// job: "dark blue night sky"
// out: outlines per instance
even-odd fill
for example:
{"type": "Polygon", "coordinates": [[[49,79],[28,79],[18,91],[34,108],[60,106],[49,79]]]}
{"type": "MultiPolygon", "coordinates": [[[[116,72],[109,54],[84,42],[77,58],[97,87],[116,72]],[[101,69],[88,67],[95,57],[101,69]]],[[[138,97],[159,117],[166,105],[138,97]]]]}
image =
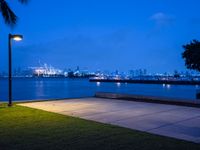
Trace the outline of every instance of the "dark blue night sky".
{"type": "Polygon", "coordinates": [[[13,42],[13,67],[19,67],[38,66],[38,62],[50,64],[55,67],[62,68],[74,68],[78,66],[92,70],[100,69],[105,70],[116,70],[127,71],[131,69],[145,68],[150,72],[172,72],[176,69],[185,71],[184,62],[181,57],[182,50],[182,45],[193,39],[200,39],[200,0],[120,0],[37,0],[31,0],[27,6],[23,6],[12,0],[8,0],[11,6],[15,11],[19,18],[18,25],[12,30],[3,23],[2,16],[0,22],[1,29],[0,40],[0,71],[7,71],[7,35],[9,32],[14,33],[20,33],[24,35],[24,41],[17,43],[13,42]]]}

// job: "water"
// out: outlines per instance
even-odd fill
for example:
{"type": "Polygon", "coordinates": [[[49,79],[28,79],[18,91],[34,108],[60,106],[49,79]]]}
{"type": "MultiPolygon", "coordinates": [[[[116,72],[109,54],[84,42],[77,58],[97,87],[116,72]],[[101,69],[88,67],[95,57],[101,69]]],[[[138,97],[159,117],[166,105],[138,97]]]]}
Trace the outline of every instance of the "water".
{"type": "MultiPolygon", "coordinates": [[[[149,84],[151,85],[145,84],[137,84],[115,83],[99,83],[91,82],[87,79],[78,79],[56,78],[14,78],[13,81],[13,100],[32,100],[62,98],[70,98],[87,97],[94,96],[95,92],[109,92],[129,94],[145,95],[154,96],[159,96],[171,98],[183,99],[187,99],[194,100],[196,95],[196,91],[198,88],[198,86],[178,85],[169,85],[149,84]]],[[[7,101],[8,89],[8,83],[7,79],[2,79],[1,77],[0,82],[0,100],[7,101]]]]}

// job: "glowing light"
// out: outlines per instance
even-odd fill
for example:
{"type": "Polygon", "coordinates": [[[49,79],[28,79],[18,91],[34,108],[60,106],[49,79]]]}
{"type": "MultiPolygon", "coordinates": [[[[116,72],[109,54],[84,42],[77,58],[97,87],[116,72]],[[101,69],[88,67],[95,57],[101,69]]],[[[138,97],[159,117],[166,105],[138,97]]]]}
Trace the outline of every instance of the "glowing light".
{"type": "Polygon", "coordinates": [[[21,41],[23,38],[23,36],[21,35],[12,35],[12,39],[16,41],[21,41]]]}
{"type": "Polygon", "coordinates": [[[22,39],[23,38],[17,37],[12,38],[16,41],[21,41],[22,39]]]}
{"type": "Polygon", "coordinates": [[[163,87],[167,86],[165,85],[167,84],[163,84],[163,87]]]}

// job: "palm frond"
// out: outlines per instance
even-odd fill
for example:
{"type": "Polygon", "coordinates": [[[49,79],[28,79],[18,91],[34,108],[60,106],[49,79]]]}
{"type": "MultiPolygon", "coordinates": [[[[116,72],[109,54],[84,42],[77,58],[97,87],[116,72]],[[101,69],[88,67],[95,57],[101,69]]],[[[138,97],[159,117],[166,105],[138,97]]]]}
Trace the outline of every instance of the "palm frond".
{"type": "Polygon", "coordinates": [[[22,3],[26,4],[29,0],[17,0],[21,3],[22,3]]]}
{"type": "Polygon", "coordinates": [[[17,17],[13,11],[11,10],[9,6],[5,0],[1,0],[0,3],[0,12],[1,12],[4,19],[5,23],[11,26],[15,25],[17,21],[17,17]]]}

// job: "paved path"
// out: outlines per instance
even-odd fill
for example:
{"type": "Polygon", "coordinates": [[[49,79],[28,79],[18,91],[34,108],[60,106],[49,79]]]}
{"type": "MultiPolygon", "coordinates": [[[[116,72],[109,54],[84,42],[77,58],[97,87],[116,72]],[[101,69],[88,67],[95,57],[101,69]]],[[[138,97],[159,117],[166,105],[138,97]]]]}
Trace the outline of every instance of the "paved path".
{"type": "Polygon", "coordinates": [[[54,112],[61,114],[73,116],[95,121],[103,123],[106,123],[137,130],[175,138],[200,143],[200,108],[195,108],[179,106],[158,104],[138,102],[117,100],[96,98],[85,98],[81,99],[74,99],[54,101],[37,102],[20,104],[20,105],[40,109],[47,111],[54,112]]]}

